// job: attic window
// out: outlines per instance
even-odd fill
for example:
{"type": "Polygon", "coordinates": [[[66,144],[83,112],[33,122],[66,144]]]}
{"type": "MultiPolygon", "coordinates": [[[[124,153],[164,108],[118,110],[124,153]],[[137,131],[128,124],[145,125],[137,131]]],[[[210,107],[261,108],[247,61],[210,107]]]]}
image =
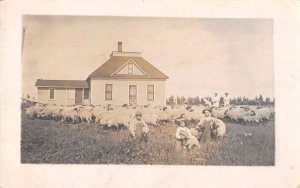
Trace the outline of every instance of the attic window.
{"type": "Polygon", "coordinates": [[[133,64],[134,63],[130,62],[128,64],[128,74],[133,74],[133,64]]]}

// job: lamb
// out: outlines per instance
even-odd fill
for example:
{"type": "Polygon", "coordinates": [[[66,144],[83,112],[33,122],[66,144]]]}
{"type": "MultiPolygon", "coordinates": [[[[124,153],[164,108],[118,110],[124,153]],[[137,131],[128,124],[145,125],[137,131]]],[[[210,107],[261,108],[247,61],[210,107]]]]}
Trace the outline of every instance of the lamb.
{"type": "Polygon", "coordinates": [[[216,138],[220,138],[224,137],[224,136],[226,132],[226,126],[223,121],[222,121],[218,119],[217,119],[215,123],[213,125],[213,131],[212,129],[213,134],[216,138]]]}
{"type": "Polygon", "coordinates": [[[197,138],[196,137],[192,135],[187,141],[186,140],[185,146],[187,146],[190,151],[195,145],[197,148],[200,148],[199,142],[197,138]]]}
{"type": "Polygon", "coordinates": [[[203,133],[195,128],[190,128],[190,130],[191,134],[197,138],[199,140],[202,134],[203,133]]]}
{"type": "Polygon", "coordinates": [[[185,147],[184,148],[188,147],[189,151],[190,150],[195,146],[199,148],[200,148],[199,142],[198,142],[197,138],[193,135],[187,127],[185,127],[185,121],[181,119],[180,121],[179,119],[180,125],[176,130],[176,136],[177,140],[182,144],[180,145],[185,147]]]}

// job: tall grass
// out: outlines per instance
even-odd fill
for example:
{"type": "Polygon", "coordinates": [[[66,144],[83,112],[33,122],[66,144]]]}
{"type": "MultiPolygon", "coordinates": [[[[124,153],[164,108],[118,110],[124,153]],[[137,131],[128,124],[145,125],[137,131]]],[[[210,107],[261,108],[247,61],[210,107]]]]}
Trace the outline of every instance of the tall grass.
{"type": "Polygon", "coordinates": [[[179,147],[175,137],[176,125],[172,124],[161,125],[156,127],[152,127],[150,138],[151,143],[147,144],[130,138],[128,131],[124,129],[116,131],[106,130],[99,126],[84,124],[63,124],[49,120],[30,120],[23,116],[22,119],[21,152],[21,163],[28,163],[74,164],[143,164],[152,165],[156,164],[171,165],[274,165],[275,143],[274,121],[269,122],[265,127],[259,127],[247,126],[236,124],[227,123],[227,137],[209,144],[201,144],[201,149],[195,148],[190,151],[183,150],[179,147]],[[244,133],[252,133],[252,136],[245,136],[244,133]]]}

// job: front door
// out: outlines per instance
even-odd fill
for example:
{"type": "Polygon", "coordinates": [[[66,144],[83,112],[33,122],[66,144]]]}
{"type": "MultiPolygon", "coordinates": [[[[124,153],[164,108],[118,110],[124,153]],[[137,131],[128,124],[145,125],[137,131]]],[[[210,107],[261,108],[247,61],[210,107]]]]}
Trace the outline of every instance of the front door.
{"type": "Polygon", "coordinates": [[[83,92],[82,88],[76,88],[75,91],[75,105],[82,105],[82,103],[83,95],[82,94],[83,92]]]}
{"type": "Polygon", "coordinates": [[[137,86],[135,85],[129,85],[129,102],[130,106],[132,104],[136,104],[137,102],[137,86]]]}

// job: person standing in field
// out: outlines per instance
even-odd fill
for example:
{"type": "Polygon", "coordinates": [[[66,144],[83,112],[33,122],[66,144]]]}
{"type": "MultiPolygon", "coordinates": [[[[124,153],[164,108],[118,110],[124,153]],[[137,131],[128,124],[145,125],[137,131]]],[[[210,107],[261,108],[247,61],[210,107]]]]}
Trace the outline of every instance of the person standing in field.
{"type": "Polygon", "coordinates": [[[135,114],[135,116],[130,120],[129,125],[129,129],[131,136],[135,141],[136,137],[136,134],[137,126],[141,126],[142,127],[141,132],[140,142],[143,141],[147,143],[151,143],[149,141],[149,134],[150,130],[148,126],[142,118],[142,113],[139,111],[138,110],[135,114]]]}
{"type": "Polygon", "coordinates": [[[212,98],[212,107],[217,108],[219,107],[220,98],[217,93],[214,93],[214,96],[212,98]]]}
{"type": "Polygon", "coordinates": [[[216,121],[216,119],[211,116],[211,110],[209,109],[205,109],[201,112],[205,115],[205,117],[201,119],[197,125],[197,129],[200,130],[202,130],[202,134],[200,138],[200,142],[203,143],[210,143],[212,136],[213,125],[216,121]]]}
{"type": "Polygon", "coordinates": [[[229,93],[225,93],[225,96],[223,98],[225,108],[226,107],[230,106],[230,99],[228,95],[229,95],[229,93]]]}

